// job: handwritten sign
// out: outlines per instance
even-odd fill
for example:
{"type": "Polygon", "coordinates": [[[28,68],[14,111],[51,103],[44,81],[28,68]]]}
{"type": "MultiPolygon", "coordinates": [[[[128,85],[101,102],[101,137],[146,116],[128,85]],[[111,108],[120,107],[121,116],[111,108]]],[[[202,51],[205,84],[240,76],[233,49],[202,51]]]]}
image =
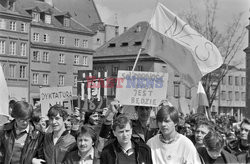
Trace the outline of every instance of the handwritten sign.
{"type": "Polygon", "coordinates": [[[52,87],[40,88],[40,92],[41,110],[42,116],[46,116],[48,111],[50,107],[56,104],[59,104],[65,107],[70,114],[71,112],[71,102],[73,93],[72,90],[72,86],[67,86],[63,87],[52,87]]]}
{"type": "Polygon", "coordinates": [[[120,102],[123,105],[147,106],[150,106],[155,107],[159,105],[161,101],[162,100],[166,98],[167,91],[168,75],[169,74],[163,73],[152,72],[124,71],[118,71],[118,75],[117,79],[121,80],[117,80],[116,91],[116,97],[120,102]]]}

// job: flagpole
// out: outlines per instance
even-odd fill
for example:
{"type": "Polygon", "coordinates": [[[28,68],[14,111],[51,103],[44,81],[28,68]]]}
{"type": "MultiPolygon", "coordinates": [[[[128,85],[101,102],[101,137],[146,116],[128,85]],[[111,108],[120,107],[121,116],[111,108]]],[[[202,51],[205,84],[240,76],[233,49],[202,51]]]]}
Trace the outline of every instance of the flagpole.
{"type": "Polygon", "coordinates": [[[135,68],[137,63],[142,50],[142,48],[140,48],[138,53],[137,56],[137,57],[134,64],[132,71],[133,72],[135,68]]]}

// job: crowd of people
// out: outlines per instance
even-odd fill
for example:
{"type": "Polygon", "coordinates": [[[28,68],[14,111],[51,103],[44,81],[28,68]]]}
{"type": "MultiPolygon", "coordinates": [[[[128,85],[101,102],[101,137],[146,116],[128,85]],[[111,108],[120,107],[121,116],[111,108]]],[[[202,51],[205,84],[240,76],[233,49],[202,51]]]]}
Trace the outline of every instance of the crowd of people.
{"type": "Polygon", "coordinates": [[[212,119],[208,119],[204,114],[198,113],[185,116],[169,103],[164,102],[156,109],[155,122],[150,121],[152,111],[152,107],[140,106],[135,106],[135,111],[137,115],[136,119],[131,119],[127,114],[123,112],[122,108],[117,101],[113,101],[109,107],[99,111],[87,112],[83,112],[76,108],[72,114],[67,113],[63,106],[57,104],[49,108],[47,115],[48,120],[44,117],[28,103],[23,101],[18,101],[11,104],[11,116],[13,119],[0,127],[0,163],[7,164],[78,164],[185,164],[201,164],[241,163],[250,163],[250,156],[249,152],[250,146],[250,120],[246,118],[238,124],[235,119],[225,116],[216,116],[212,119]]]}

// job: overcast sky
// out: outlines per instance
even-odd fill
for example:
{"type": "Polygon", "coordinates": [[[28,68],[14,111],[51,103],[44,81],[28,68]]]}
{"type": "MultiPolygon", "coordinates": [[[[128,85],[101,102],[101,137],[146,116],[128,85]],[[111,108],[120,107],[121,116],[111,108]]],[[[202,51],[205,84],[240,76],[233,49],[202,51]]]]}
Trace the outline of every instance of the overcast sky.
{"type": "MultiPolygon", "coordinates": [[[[151,17],[157,2],[161,2],[169,9],[173,12],[178,15],[190,9],[190,3],[192,3],[195,8],[195,11],[199,13],[200,16],[204,15],[205,10],[204,2],[207,0],[94,0],[102,20],[105,24],[109,24],[116,25],[116,23],[123,28],[124,26],[128,27],[132,26],[140,21],[149,21],[151,17]]],[[[232,19],[234,15],[237,15],[242,12],[243,14],[241,24],[246,27],[249,23],[248,19],[250,16],[250,0],[218,0],[218,7],[216,21],[216,26],[222,33],[226,26],[232,19]]],[[[80,0],[53,0],[54,4],[61,7],[62,10],[67,10],[74,11],[74,7],[78,11],[80,11],[83,4],[84,6],[84,1],[80,0]]],[[[248,47],[247,46],[247,34],[244,44],[244,48],[248,47]]]]}
{"type": "MultiPolygon", "coordinates": [[[[173,12],[180,15],[184,11],[190,9],[189,4],[192,3],[199,11],[201,15],[204,14],[204,0],[146,0],[95,0],[95,1],[103,22],[110,24],[115,24],[115,15],[117,15],[118,24],[122,26],[126,26],[130,27],[135,24],[139,21],[143,21],[144,20],[149,21],[152,14],[155,6],[158,1],[162,3],[173,12]]],[[[248,17],[250,17],[250,11],[249,13],[250,4],[250,0],[218,0],[218,5],[217,24],[220,29],[230,21],[233,15],[237,14],[241,12],[244,12],[243,20],[244,18],[246,19],[242,22],[246,24],[248,23],[248,17]]]]}

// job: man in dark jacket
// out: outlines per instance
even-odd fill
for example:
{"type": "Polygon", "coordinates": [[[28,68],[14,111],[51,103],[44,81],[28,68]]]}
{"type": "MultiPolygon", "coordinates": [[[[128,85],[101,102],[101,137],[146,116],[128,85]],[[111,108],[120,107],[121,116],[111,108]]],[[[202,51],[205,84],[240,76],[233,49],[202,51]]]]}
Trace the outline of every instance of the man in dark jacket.
{"type": "Polygon", "coordinates": [[[113,133],[116,138],[115,140],[114,140],[105,147],[104,148],[101,154],[100,163],[103,164],[134,164],[144,163],[145,164],[152,164],[151,151],[149,147],[145,144],[140,142],[135,142],[131,139],[132,135],[132,124],[130,120],[126,115],[122,114],[121,113],[114,121],[113,126],[112,124],[113,133]]]}
{"type": "MultiPolygon", "coordinates": [[[[44,139],[43,144],[43,148],[44,158],[47,164],[56,164],[63,163],[64,160],[67,154],[68,153],[75,148],[76,148],[76,142],[74,137],[70,134],[68,132],[65,127],[65,122],[68,116],[68,114],[66,110],[65,110],[63,106],[57,104],[49,108],[48,115],[47,115],[50,121],[52,129],[52,133],[46,133],[44,139]]],[[[37,160],[32,162],[34,163],[41,163],[40,159],[34,159],[37,160]]]]}
{"type": "Polygon", "coordinates": [[[43,137],[43,133],[37,130],[30,122],[31,117],[33,109],[31,105],[26,102],[22,101],[17,101],[13,106],[11,116],[15,119],[11,122],[6,124],[1,127],[0,132],[0,152],[1,154],[0,163],[7,164],[31,164],[34,157],[38,157],[39,159],[38,153],[38,149],[41,148],[43,137]]]}

